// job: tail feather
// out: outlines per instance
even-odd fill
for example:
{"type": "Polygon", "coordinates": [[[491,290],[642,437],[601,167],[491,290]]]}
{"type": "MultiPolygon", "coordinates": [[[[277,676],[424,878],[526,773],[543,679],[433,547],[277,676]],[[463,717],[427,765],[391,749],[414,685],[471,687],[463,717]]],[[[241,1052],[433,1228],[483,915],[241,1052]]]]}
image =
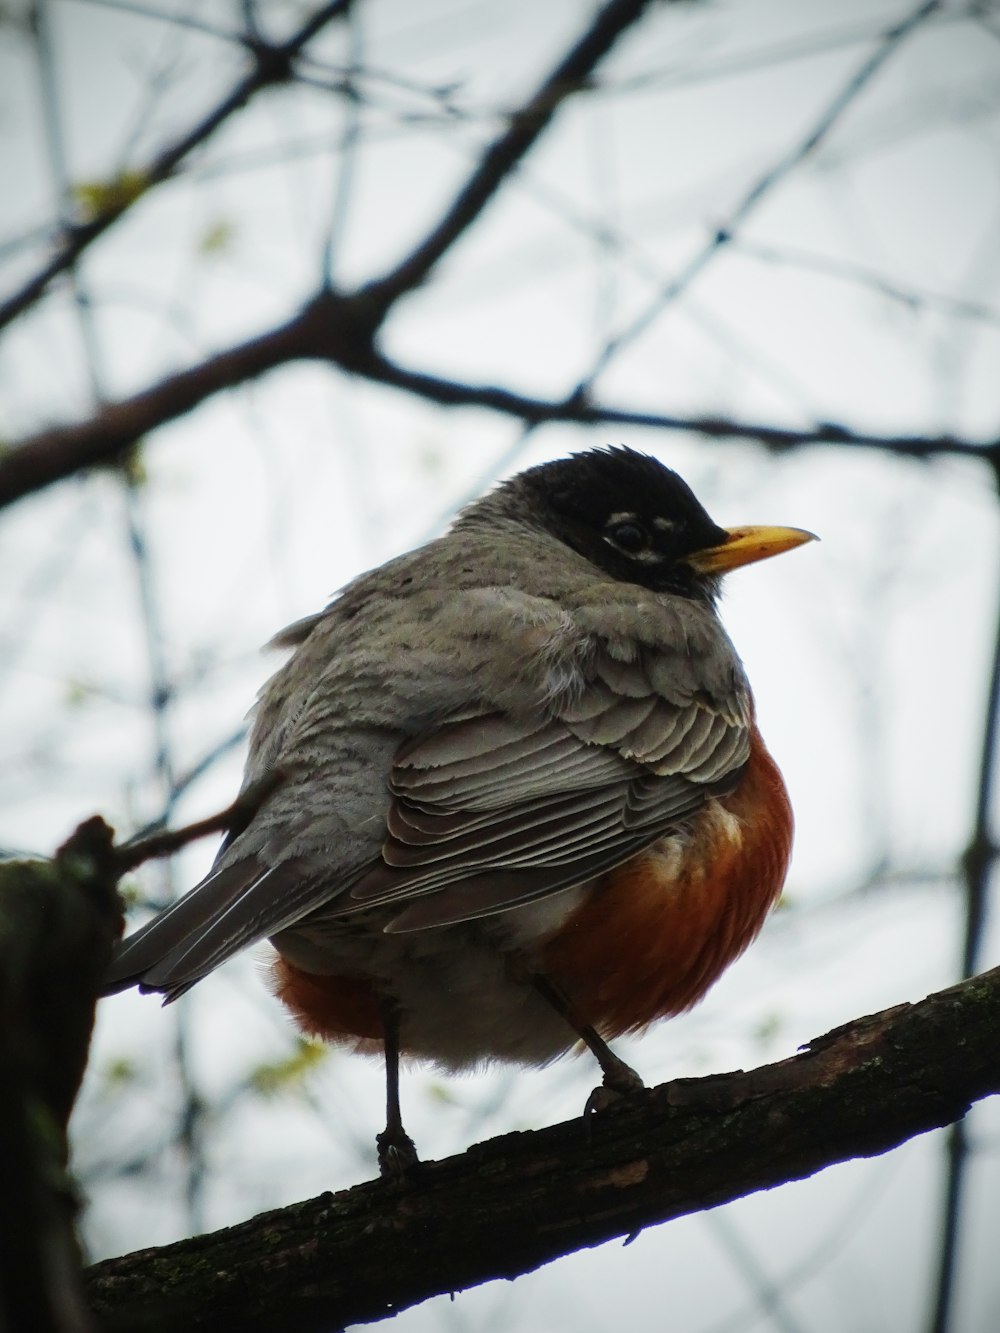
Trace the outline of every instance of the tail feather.
{"type": "Polygon", "coordinates": [[[240,891],[221,903],[202,929],[187,934],[145,971],[142,982],[144,989],[164,992],[172,998],[219,966],[231,956],[268,935],[276,933],[304,913],[295,891],[298,867],[285,863],[262,872],[255,865],[250,876],[245,878],[240,891]]]}
{"type": "Polygon", "coordinates": [[[168,1004],[240,950],[282,930],[309,913],[329,896],[329,890],[306,878],[298,861],[288,861],[266,869],[253,857],[233,863],[214,872],[165,911],[121,943],[106,976],[103,993],[107,996],[132,986],[163,994],[168,1004]]]}
{"type": "MultiPolygon", "coordinates": [[[[105,978],[103,994],[110,995],[136,985],[149,990],[167,989],[154,981],[149,984],[150,974],[159,971],[162,963],[179,950],[185,951],[191,940],[202,937],[260,875],[260,867],[254,861],[243,861],[211,873],[205,880],[143,927],[120,943],[105,978]]],[[[168,994],[171,999],[182,992],[168,994]]]]}

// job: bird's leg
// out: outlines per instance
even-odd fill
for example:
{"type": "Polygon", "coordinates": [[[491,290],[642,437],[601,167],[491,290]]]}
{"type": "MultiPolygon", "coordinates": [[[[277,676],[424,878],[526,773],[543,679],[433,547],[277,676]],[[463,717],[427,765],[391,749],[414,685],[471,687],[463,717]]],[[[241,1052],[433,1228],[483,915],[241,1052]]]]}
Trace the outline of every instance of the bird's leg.
{"type": "Polygon", "coordinates": [[[393,1000],[384,999],[381,1005],[385,1056],[387,1121],[385,1130],[376,1137],[378,1163],[381,1176],[398,1179],[419,1161],[415,1145],[404,1129],[401,1116],[399,1093],[400,1025],[398,1008],[393,1000]]]}
{"type": "Polygon", "coordinates": [[[593,1026],[583,1021],[572,1002],[555,982],[543,974],[534,973],[531,978],[535,988],[552,1007],[565,1019],[596,1058],[603,1073],[602,1086],[594,1090],[586,1104],[585,1115],[601,1109],[619,1097],[642,1089],[644,1085],[639,1075],[614,1052],[593,1026]]]}

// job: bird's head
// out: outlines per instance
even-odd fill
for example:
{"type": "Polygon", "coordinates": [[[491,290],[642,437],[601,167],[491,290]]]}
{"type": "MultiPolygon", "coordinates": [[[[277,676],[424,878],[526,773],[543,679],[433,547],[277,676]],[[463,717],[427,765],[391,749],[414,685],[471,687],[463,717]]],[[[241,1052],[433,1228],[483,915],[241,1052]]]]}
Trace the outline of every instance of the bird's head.
{"type": "Polygon", "coordinates": [[[682,478],[650,456],[622,446],[591,450],[532,468],[511,479],[489,498],[492,509],[540,526],[614,578],[711,603],[717,597],[721,575],[734,568],[781,553],[814,539],[812,534],[799,529],[769,526],[724,528],[714,522],[682,478]]]}

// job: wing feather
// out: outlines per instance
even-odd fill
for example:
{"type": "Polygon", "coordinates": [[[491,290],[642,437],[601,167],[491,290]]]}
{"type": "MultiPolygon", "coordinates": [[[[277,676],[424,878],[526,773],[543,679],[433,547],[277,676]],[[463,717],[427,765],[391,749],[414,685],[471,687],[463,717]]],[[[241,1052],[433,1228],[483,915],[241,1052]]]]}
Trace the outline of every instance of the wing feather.
{"type": "Polygon", "coordinates": [[[715,699],[699,686],[689,662],[679,684],[676,670],[656,686],[641,654],[596,653],[592,679],[549,716],[465,718],[408,743],[399,755],[390,779],[391,803],[382,858],[355,881],[350,892],[352,910],[393,903],[401,908],[388,928],[397,933],[488,915],[572,885],[630,858],[641,848],[679,826],[712,795],[730,789],[738,779],[750,748],[748,705],[743,697],[715,699]]]}
{"type": "MultiPolygon", "coordinates": [[[[228,957],[257,940],[303,924],[388,906],[388,931],[399,934],[494,914],[587,881],[636,855],[645,846],[680,827],[708,798],[735,786],[749,751],[750,703],[738,664],[688,643],[650,641],[648,649],[628,639],[623,636],[581,640],[578,661],[561,685],[526,713],[468,710],[403,743],[392,758],[386,812],[371,811],[370,822],[385,818],[385,839],[378,860],[350,860],[305,834],[323,791],[311,789],[295,830],[280,823],[255,837],[252,825],[227,846],[217,869],[180,901],[121,946],[108,978],[109,991],[137,983],[174,998],[228,957]]],[[[342,794],[334,785],[327,797],[334,804],[342,794]]],[[[314,627],[310,620],[300,631],[308,639],[314,627]]]]}

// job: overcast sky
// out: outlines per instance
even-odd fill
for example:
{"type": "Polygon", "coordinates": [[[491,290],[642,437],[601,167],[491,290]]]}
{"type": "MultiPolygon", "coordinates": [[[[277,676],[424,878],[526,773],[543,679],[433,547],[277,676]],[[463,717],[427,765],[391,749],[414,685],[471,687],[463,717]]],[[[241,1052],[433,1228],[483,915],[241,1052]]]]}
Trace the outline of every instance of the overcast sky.
{"type": "MultiPolygon", "coordinates": [[[[788,779],[799,827],[785,910],[699,1009],[628,1046],[647,1082],[778,1059],[838,1021],[948,985],[957,974],[963,918],[956,863],[970,831],[997,596],[997,505],[985,470],[972,460],[905,461],[857,450],[813,448],[776,459],[755,446],[669,432],[548,427],[522,438],[517,423],[480,411],[446,411],[313,365],[297,365],[210,403],[145,442],[143,482],[129,505],[113,476],[67,483],[6,513],[0,535],[0,845],[47,853],[94,810],[128,833],[163,810],[165,769],[183,775],[234,734],[274,661],[257,650],[283,624],[320,607],[352,575],[426,538],[495,477],[583,447],[620,440],[654,453],[686,477],[720,523],[783,522],[817,531],[823,543],[731,578],[722,613],[755,685],[763,730],[788,779]],[[158,728],[147,703],[156,655],[176,693],[158,728]]],[[[600,401],[681,416],[708,414],[797,427],[828,421],[869,432],[995,437],[1000,379],[997,147],[1000,133],[1000,11],[949,4],[890,49],[882,38],[915,4],[752,2],[658,6],[601,67],[598,91],[573,99],[503,197],[386,327],[384,348],[407,367],[557,399],[590,378],[600,401]],[[679,293],[670,292],[722,227],[735,231],[679,293]],[[832,124],[811,153],[799,152],[829,115],[832,124]],[[858,78],[880,49],[885,64],[858,78]]],[[[91,251],[79,274],[85,317],[63,287],[0,341],[0,438],[75,416],[288,317],[316,285],[333,214],[333,276],[346,287],[389,269],[436,218],[510,108],[537,83],[593,11],[586,3],[364,0],[353,36],[334,31],[313,47],[312,84],[262,95],[197,154],[186,176],[149,197],[91,251]],[[358,113],[327,88],[350,46],[368,73],[358,113]]],[[[399,1329],[681,1329],[911,1330],[922,1326],[932,1274],[944,1145],[936,1136],[867,1162],[565,1261],[533,1277],[404,1313],[399,1329]]],[[[178,1101],[177,1022],[189,1076],[229,1110],[207,1134],[206,1228],[371,1175],[382,1088],[378,1066],[336,1054],[311,1072],[303,1092],[265,1101],[235,1093],[255,1066],[288,1053],[292,1030],[260,982],[262,949],[199,986],[178,1015],[134,994],[104,1004],[87,1096],[77,1116],[78,1167],[92,1182],[89,1231],[100,1253],[162,1242],[189,1229],[183,1156],[167,1147],[178,1101]],[[103,1164],[153,1147],[153,1179],[102,1179],[103,1164]]],[[[43,52],[10,20],[0,34],[0,174],[0,286],[6,293],[38,265],[59,197],[136,167],[195,122],[240,75],[239,5],[162,3],[157,14],[195,16],[189,27],[129,7],[61,0],[43,6],[43,52]]],[[[594,1078],[584,1061],[454,1080],[414,1070],[403,1088],[407,1121],[425,1156],[444,1156],[492,1133],[576,1115],[594,1078]]],[[[974,1333],[1000,1321],[1000,1290],[989,1246],[998,1229],[997,1114],[988,1107],[972,1118],[975,1145],[957,1330],[974,1333]]],[[[176,803],[174,822],[205,815],[233,797],[243,756],[235,744],[176,803]]],[[[145,882],[153,894],[195,883],[215,851],[205,844],[145,882]]],[[[295,26],[298,6],[260,6],[277,32],[295,26]]],[[[1000,959],[995,926],[981,961],[1000,959]]]]}

